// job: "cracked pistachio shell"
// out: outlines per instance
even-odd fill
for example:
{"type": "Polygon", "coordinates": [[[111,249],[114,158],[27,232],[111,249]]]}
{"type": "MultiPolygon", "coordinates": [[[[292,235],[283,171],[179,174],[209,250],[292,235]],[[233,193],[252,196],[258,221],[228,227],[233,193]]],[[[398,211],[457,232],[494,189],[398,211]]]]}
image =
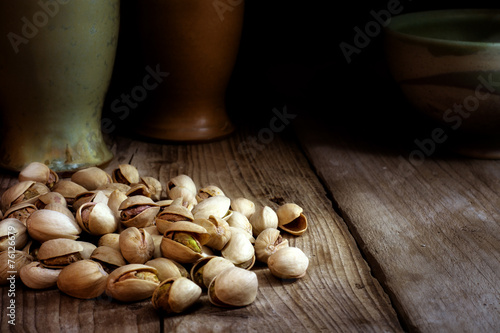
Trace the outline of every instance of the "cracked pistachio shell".
{"type": "Polygon", "coordinates": [[[279,278],[286,279],[295,279],[302,278],[306,273],[309,263],[309,259],[302,250],[296,247],[285,247],[280,249],[274,253],[269,257],[267,262],[269,269],[273,275],[279,278]]]}
{"type": "Polygon", "coordinates": [[[88,190],[84,187],[70,180],[64,180],[64,179],[58,182],[52,189],[52,191],[61,194],[65,199],[68,205],[72,205],[77,195],[83,192],[88,192],[88,190]]]}
{"type": "Polygon", "coordinates": [[[215,250],[221,250],[227,243],[231,237],[231,231],[229,225],[224,219],[218,218],[214,216],[210,216],[208,219],[200,218],[193,220],[193,223],[203,226],[207,231],[210,237],[205,245],[215,250]]]}
{"type": "Polygon", "coordinates": [[[112,211],[107,204],[100,202],[97,203],[93,202],[88,202],[79,207],[76,216],[76,220],[82,229],[92,235],[99,236],[114,232],[118,226],[118,221],[112,211]]]}
{"type": "Polygon", "coordinates": [[[143,300],[152,296],[153,292],[159,284],[159,281],[156,268],[150,266],[139,264],[129,264],[120,267],[111,272],[107,281],[106,290],[106,294],[111,297],[120,301],[127,302],[133,302],[143,300]]]}
{"type": "Polygon", "coordinates": [[[231,215],[227,220],[229,226],[236,228],[238,228],[246,232],[252,237],[253,237],[253,231],[252,226],[247,217],[241,213],[237,211],[233,211],[231,215]]]}
{"type": "Polygon", "coordinates": [[[201,287],[206,289],[214,277],[223,270],[230,267],[236,267],[230,260],[219,256],[209,256],[199,260],[193,265],[191,269],[190,274],[191,279],[201,287]]]}
{"type": "Polygon", "coordinates": [[[104,293],[108,277],[108,273],[105,271],[100,263],[90,260],[80,260],[69,265],[63,268],[59,274],[57,281],[57,285],[60,291],[72,297],[83,299],[90,299],[95,298],[104,293]]]}
{"type": "Polygon", "coordinates": [[[179,199],[183,199],[181,201],[182,205],[189,209],[190,210],[194,209],[193,208],[197,203],[197,201],[195,195],[190,190],[185,187],[181,186],[176,186],[178,187],[175,187],[169,191],[169,198],[173,200],[179,199]]]}
{"type": "Polygon", "coordinates": [[[283,239],[281,235],[279,230],[274,228],[269,228],[262,231],[256,239],[254,246],[256,255],[256,259],[262,262],[267,263],[269,256],[277,251],[282,248],[289,246],[287,239],[283,239]]]}
{"type": "Polygon", "coordinates": [[[37,210],[36,206],[34,204],[28,203],[21,203],[11,207],[6,211],[4,215],[4,219],[11,218],[15,218],[22,222],[24,224],[26,224],[27,219],[33,212],[37,210]]]}
{"type": "Polygon", "coordinates": [[[236,266],[246,269],[251,269],[255,262],[255,250],[253,245],[248,238],[245,232],[237,229],[236,227],[231,230],[231,237],[227,244],[221,251],[221,255],[225,258],[231,261],[236,266]]]}
{"type": "Polygon", "coordinates": [[[208,185],[208,186],[200,188],[197,193],[196,198],[198,203],[202,201],[207,198],[219,195],[225,196],[224,192],[217,186],[213,185],[208,185]]]}
{"type": "Polygon", "coordinates": [[[159,207],[151,198],[144,196],[137,195],[135,196],[129,197],[122,202],[119,207],[120,212],[120,216],[122,224],[126,227],[135,227],[140,228],[149,226],[154,225],[155,218],[159,211],[159,207]]]}
{"type": "Polygon", "coordinates": [[[38,197],[42,195],[50,192],[50,190],[45,184],[38,182],[28,180],[22,181],[8,188],[2,195],[0,202],[1,207],[4,214],[8,209],[17,204],[24,203],[34,204],[38,199],[38,197]]]}
{"type": "Polygon", "coordinates": [[[202,246],[206,244],[210,237],[205,228],[192,222],[180,221],[168,226],[162,239],[161,246],[161,252],[164,257],[174,260],[180,263],[193,263],[206,255],[203,251],[202,246]]]}
{"type": "Polygon", "coordinates": [[[59,177],[57,173],[53,170],[52,170],[46,165],[42,163],[38,162],[32,162],[22,169],[18,175],[18,179],[21,183],[23,181],[30,180],[42,183],[46,185],[47,187],[52,188],[54,184],[59,181],[59,177]]]}
{"type": "Polygon", "coordinates": [[[132,263],[139,264],[143,264],[147,261],[153,258],[155,248],[153,239],[151,235],[145,230],[141,228],[131,227],[127,228],[120,233],[119,241],[120,251],[123,256],[127,262],[132,263]]]}
{"type": "Polygon", "coordinates": [[[158,310],[162,310],[166,313],[181,313],[193,305],[200,297],[202,293],[202,289],[195,283],[189,279],[184,277],[178,277],[165,280],[157,286],[152,295],[152,303],[154,308],[158,310]]]}
{"type": "Polygon", "coordinates": [[[89,259],[99,262],[103,267],[108,272],[127,264],[124,258],[120,252],[110,247],[106,246],[100,246],[95,248],[91,255],[89,259]]]}
{"type": "Polygon", "coordinates": [[[108,204],[108,198],[111,193],[110,191],[97,190],[93,190],[93,191],[82,192],[75,197],[72,207],[73,211],[77,211],[80,207],[82,205],[89,202],[99,203],[97,202],[108,204]]]}
{"type": "Polygon", "coordinates": [[[113,190],[110,194],[108,200],[108,206],[112,211],[116,218],[120,218],[120,212],[119,208],[123,201],[124,201],[128,198],[127,195],[123,192],[119,190],[113,190]]]}
{"type": "Polygon", "coordinates": [[[156,258],[146,262],[145,265],[153,267],[157,269],[158,274],[157,274],[160,281],[163,281],[170,278],[181,277],[189,277],[189,274],[185,267],[173,260],[167,258],[161,257],[156,258]]]}
{"type": "Polygon", "coordinates": [[[163,237],[163,235],[157,234],[152,234],[151,237],[152,235],[154,246],[154,251],[153,258],[158,258],[163,257],[162,253],[161,252],[161,244],[163,237]]]}
{"type": "Polygon", "coordinates": [[[174,177],[170,179],[167,183],[166,191],[169,198],[174,199],[171,194],[171,191],[176,187],[182,187],[186,188],[195,198],[196,192],[197,194],[197,189],[196,185],[192,179],[192,178],[184,174],[180,174],[180,175],[174,177]]]}
{"type": "Polygon", "coordinates": [[[9,247],[13,246],[18,250],[23,248],[27,243],[29,239],[26,226],[17,218],[7,218],[0,221],[0,251],[7,251],[9,247]]]}
{"type": "Polygon", "coordinates": [[[33,261],[33,257],[26,252],[18,250],[14,251],[4,251],[0,252],[0,285],[4,285],[9,282],[8,278],[12,276],[18,277],[20,269],[33,261]]]}
{"type": "Polygon", "coordinates": [[[68,207],[58,203],[48,203],[43,209],[55,211],[62,213],[67,216],[72,220],[76,222],[76,221],[75,217],[73,213],[68,207]]]}
{"type": "Polygon", "coordinates": [[[116,233],[110,233],[101,236],[98,241],[97,246],[107,246],[113,248],[118,251],[120,251],[119,240],[120,234],[116,233]]]}
{"type": "Polygon", "coordinates": [[[256,209],[256,207],[254,203],[250,200],[246,198],[240,197],[239,198],[233,199],[231,203],[231,209],[242,214],[248,219],[252,216],[256,209]]]}
{"type": "Polygon", "coordinates": [[[256,299],[258,288],[258,280],[255,272],[236,267],[231,267],[223,270],[212,280],[208,288],[208,297],[210,302],[215,305],[221,307],[241,307],[249,305],[256,299]]]}
{"type": "Polygon", "coordinates": [[[22,267],[19,272],[19,276],[24,285],[32,289],[45,289],[55,287],[57,284],[57,280],[61,269],[56,269],[44,267],[40,262],[34,261],[27,265],[22,267]]]}
{"type": "Polygon", "coordinates": [[[82,256],[83,246],[78,242],[74,240],[62,238],[54,239],[48,240],[42,243],[38,251],[37,258],[44,266],[54,268],[61,268],[69,264],[83,259],[82,256]]]}
{"type": "Polygon", "coordinates": [[[145,185],[150,194],[150,198],[151,197],[153,201],[159,201],[161,197],[162,190],[162,186],[161,182],[157,179],[153,177],[147,176],[143,177],[140,177],[140,184],[141,184],[145,185]]]}
{"type": "Polygon", "coordinates": [[[273,209],[268,206],[263,206],[256,210],[249,220],[252,226],[253,234],[256,238],[264,229],[271,228],[278,228],[278,217],[276,213],[273,209]]]}
{"type": "Polygon", "coordinates": [[[96,245],[90,242],[84,241],[77,241],[82,247],[83,248],[81,252],[80,250],[80,253],[83,259],[90,259],[90,257],[92,253],[97,247],[96,245]]]}
{"type": "Polygon", "coordinates": [[[39,209],[43,209],[47,205],[51,203],[61,204],[62,205],[66,207],[67,207],[67,203],[66,200],[63,195],[57,192],[50,192],[39,196],[37,201],[34,205],[39,209]]]}
{"type": "Polygon", "coordinates": [[[90,167],[79,170],[72,174],[71,179],[74,182],[84,187],[90,191],[96,190],[98,188],[104,185],[112,182],[111,176],[107,172],[102,169],[98,167],[90,167]]]}
{"type": "Polygon", "coordinates": [[[113,170],[111,174],[113,182],[118,183],[120,183],[128,185],[135,184],[140,182],[140,178],[139,173],[136,167],[130,164],[121,164],[117,168],[113,170]]]}
{"type": "Polygon", "coordinates": [[[303,213],[303,209],[296,204],[292,203],[286,203],[279,207],[276,212],[278,217],[278,226],[283,230],[293,235],[298,236],[303,234],[307,229],[308,224],[306,216],[303,213]]]}
{"type": "Polygon", "coordinates": [[[121,183],[110,183],[108,184],[107,184],[100,186],[97,190],[113,192],[113,191],[117,190],[124,193],[128,192],[130,189],[130,185],[125,184],[121,183]]]}
{"type": "Polygon", "coordinates": [[[168,225],[180,221],[193,221],[194,217],[191,211],[186,207],[182,205],[182,198],[178,198],[173,200],[171,204],[167,207],[157,214],[156,221],[156,226],[159,233],[164,234],[166,230],[168,225]]]}
{"type": "Polygon", "coordinates": [[[44,209],[33,212],[26,221],[27,228],[30,237],[40,242],[44,242],[51,239],[60,238],[77,239],[82,231],[78,223],[62,213],[55,211],[44,209]]]}
{"type": "Polygon", "coordinates": [[[151,194],[149,190],[145,184],[137,183],[139,184],[131,184],[130,190],[125,193],[128,197],[136,196],[139,195],[139,196],[143,196],[151,198],[151,194]]]}
{"type": "Polygon", "coordinates": [[[202,201],[195,206],[192,211],[194,218],[203,218],[208,219],[212,215],[216,217],[223,218],[229,215],[230,211],[229,209],[231,202],[230,198],[223,196],[215,196],[206,199],[202,201]]]}

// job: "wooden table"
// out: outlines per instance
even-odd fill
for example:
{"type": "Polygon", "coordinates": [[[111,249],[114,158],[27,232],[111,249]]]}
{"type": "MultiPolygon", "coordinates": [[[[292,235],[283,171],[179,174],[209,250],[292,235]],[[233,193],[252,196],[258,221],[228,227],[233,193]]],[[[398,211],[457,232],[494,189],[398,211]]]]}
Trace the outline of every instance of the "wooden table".
{"type": "MultiPolygon", "coordinates": [[[[79,300],[63,294],[55,289],[40,291],[29,290],[17,282],[15,291],[16,309],[16,326],[9,325],[7,320],[8,292],[7,287],[1,288],[1,332],[25,332],[268,332],[492,332],[500,330],[500,161],[476,160],[436,153],[415,166],[408,157],[412,150],[352,135],[315,118],[300,115],[283,131],[272,131],[269,127],[241,128],[233,135],[217,142],[187,145],[151,143],[118,136],[109,139],[115,158],[105,169],[109,172],[121,163],[135,164],[142,175],[156,176],[163,184],[173,176],[183,173],[191,176],[198,186],[217,184],[230,197],[245,197],[259,204],[277,208],[282,202],[294,202],[302,206],[309,219],[309,230],[300,237],[287,236],[291,245],[301,248],[311,260],[307,276],[294,282],[276,279],[262,264],[254,268],[259,280],[259,289],[256,301],[248,307],[233,309],[216,308],[209,303],[206,294],[188,313],[172,316],[160,316],[148,301],[124,304],[102,297],[91,300],[79,300]]],[[[16,182],[16,175],[4,172],[0,176],[0,191],[16,182]]]]}

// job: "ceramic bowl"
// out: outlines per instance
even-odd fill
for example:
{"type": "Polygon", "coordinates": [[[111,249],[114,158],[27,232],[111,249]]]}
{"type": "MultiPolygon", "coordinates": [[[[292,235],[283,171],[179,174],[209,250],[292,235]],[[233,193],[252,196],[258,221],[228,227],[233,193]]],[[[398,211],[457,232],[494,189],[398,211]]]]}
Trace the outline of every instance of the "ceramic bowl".
{"type": "Polygon", "coordinates": [[[456,9],[454,10],[440,10],[408,13],[393,17],[385,29],[385,50],[389,68],[393,77],[399,85],[403,93],[416,109],[436,121],[436,131],[440,133],[439,140],[443,142],[448,140],[452,148],[465,155],[480,158],[500,158],[500,10],[480,9],[456,9]]]}

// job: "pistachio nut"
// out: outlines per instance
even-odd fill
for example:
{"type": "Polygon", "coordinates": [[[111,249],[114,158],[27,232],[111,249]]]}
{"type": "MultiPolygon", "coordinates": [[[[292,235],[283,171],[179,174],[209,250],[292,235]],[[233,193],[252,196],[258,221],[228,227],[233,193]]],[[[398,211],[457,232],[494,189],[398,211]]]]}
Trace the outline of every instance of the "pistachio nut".
{"type": "Polygon", "coordinates": [[[94,167],[88,167],[77,171],[71,175],[71,181],[72,181],[84,187],[90,191],[95,190],[100,187],[107,184],[111,183],[112,181],[111,175],[102,169],[98,167],[92,166],[94,167]]]}
{"type": "Polygon", "coordinates": [[[210,302],[215,305],[221,307],[241,307],[249,305],[256,299],[258,288],[258,280],[255,272],[236,267],[230,267],[225,269],[213,278],[208,287],[208,297],[210,302]]]}
{"type": "Polygon", "coordinates": [[[127,227],[135,227],[140,228],[149,226],[154,224],[155,218],[159,211],[159,206],[150,198],[143,196],[135,196],[129,197],[122,202],[119,207],[120,212],[120,216],[122,224],[127,227]]]}
{"type": "Polygon", "coordinates": [[[246,269],[251,269],[255,262],[255,250],[253,245],[248,238],[245,232],[240,230],[236,228],[231,228],[231,237],[225,247],[221,251],[221,255],[225,258],[229,260],[235,264],[233,265],[246,269]]]}
{"type": "Polygon", "coordinates": [[[197,204],[192,210],[194,218],[203,218],[208,219],[212,215],[216,217],[222,218],[226,218],[230,215],[230,210],[229,210],[231,202],[230,198],[223,196],[215,196],[206,199],[197,204]]]}
{"type": "Polygon", "coordinates": [[[176,187],[182,187],[186,188],[195,198],[197,192],[197,188],[192,178],[184,174],[180,174],[180,175],[174,177],[169,180],[166,187],[167,195],[169,198],[174,199],[171,194],[171,191],[176,187]]]}
{"type": "Polygon", "coordinates": [[[58,288],[64,293],[75,298],[86,299],[96,298],[105,292],[108,275],[103,268],[100,263],[88,259],[75,262],[63,268],[59,274],[57,281],[58,288]]]}
{"type": "Polygon", "coordinates": [[[194,219],[193,223],[197,224],[205,228],[210,236],[209,239],[205,245],[215,250],[221,250],[227,243],[231,237],[231,231],[229,225],[226,221],[221,218],[216,217],[211,215],[208,219],[200,218],[194,219]]]}
{"type": "Polygon", "coordinates": [[[196,199],[198,203],[202,201],[207,198],[219,195],[225,196],[224,192],[217,186],[215,185],[209,185],[199,189],[197,195],[196,194],[196,199]]]}
{"type": "Polygon", "coordinates": [[[118,226],[118,222],[112,210],[104,203],[88,202],[82,205],[81,205],[76,214],[76,220],[81,228],[91,235],[101,236],[102,235],[114,232],[118,226]]]}
{"type": "Polygon", "coordinates": [[[158,273],[157,275],[160,281],[163,281],[170,278],[181,277],[189,277],[189,274],[185,267],[173,260],[167,258],[161,257],[156,258],[146,262],[145,265],[150,266],[156,268],[158,273]]]}
{"type": "Polygon", "coordinates": [[[120,234],[116,233],[110,233],[101,236],[98,241],[97,246],[107,246],[112,248],[118,251],[120,251],[119,240],[120,234]]]}
{"type": "Polygon", "coordinates": [[[26,226],[18,219],[14,218],[7,218],[0,221],[0,251],[6,251],[10,248],[21,250],[27,243],[29,239],[26,226]]]}
{"type": "Polygon", "coordinates": [[[89,192],[86,188],[70,180],[63,179],[56,183],[52,189],[52,191],[60,194],[64,197],[66,201],[68,206],[72,205],[77,195],[83,192],[89,192]]]}
{"type": "Polygon", "coordinates": [[[270,271],[273,275],[279,278],[286,279],[295,279],[302,278],[306,273],[309,263],[309,259],[302,250],[296,247],[284,247],[269,256],[267,263],[270,271]]]}
{"type": "Polygon", "coordinates": [[[44,266],[38,261],[34,261],[29,264],[22,267],[19,272],[19,276],[24,285],[32,289],[45,289],[55,287],[57,284],[57,280],[61,269],[56,269],[48,268],[44,266]]]}
{"type": "Polygon", "coordinates": [[[176,186],[169,191],[169,198],[173,200],[179,199],[183,199],[181,201],[182,205],[189,209],[190,210],[194,209],[193,208],[197,203],[197,201],[195,195],[190,190],[185,187],[181,186],[176,186]]]}
{"type": "Polygon", "coordinates": [[[191,211],[186,207],[182,205],[182,198],[178,198],[173,200],[171,204],[167,207],[165,207],[162,211],[158,213],[156,218],[155,223],[159,233],[164,234],[166,230],[168,225],[180,221],[193,221],[194,217],[191,211]]]}
{"type": "Polygon", "coordinates": [[[202,246],[209,240],[210,236],[204,227],[187,221],[180,221],[168,226],[162,239],[161,246],[161,252],[164,257],[174,260],[180,263],[193,263],[204,256],[202,246]]]}
{"type": "Polygon", "coordinates": [[[150,194],[149,196],[150,196],[153,201],[159,201],[161,197],[162,190],[162,186],[161,182],[157,179],[153,177],[149,176],[144,176],[146,177],[140,177],[140,183],[138,184],[143,184],[147,189],[150,194]]]}
{"type": "Polygon", "coordinates": [[[33,212],[37,210],[37,207],[33,204],[25,202],[26,203],[21,203],[13,206],[8,209],[5,213],[4,215],[4,219],[11,218],[15,218],[19,220],[24,224],[26,224],[27,219],[33,212]]]}
{"type": "Polygon", "coordinates": [[[238,197],[240,198],[236,198],[231,201],[231,209],[236,212],[243,214],[247,219],[251,219],[250,218],[256,210],[256,208],[255,203],[248,199],[243,197],[238,197]]]}
{"type": "Polygon", "coordinates": [[[131,186],[126,184],[113,182],[113,183],[103,185],[96,189],[97,190],[113,192],[113,191],[117,190],[123,193],[125,193],[129,191],[131,187],[129,187],[131,186]]]}
{"type": "Polygon", "coordinates": [[[107,281],[106,290],[106,294],[111,297],[120,301],[127,302],[133,302],[142,300],[151,297],[155,289],[159,284],[159,280],[157,274],[157,270],[153,267],[140,264],[130,264],[120,267],[111,272],[107,281]]]}
{"type": "Polygon", "coordinates": [[[204,289],[208,288],[209,284],[215,276],[223,270],[229,267],[236,267],[230,260],[219,256],[208,256],[198,260],[192,267],[190,272],[190,276],[192,280],[204,289]]]}
{"type": "Polygon", "coordinates": [[[298,236],[302,235],[306,231],[308,224],[306,216],[303,213],[303,209],[296,204],[292,203],[286,203],[277,208],[276,212],[278,217],[278,226],[283,230],[293,235],[298,236]]]}
{"type": "Polygon", "coordinates": [[[264,206],[259,208],[258,208],[249,220],[252,226],[253,234],[256,238],[264,229],[271,228],[278,228],[278,217],[276,213],[273,209],[268,206],[264,206]]]}
{"type": "Polygon", "coordinates": [[[45,208],[45,206],[51,203],[61,204],[62,205],[67,207],[67,203],[66,200],[63,195],[57,192],[50,192],[39,196],[37,201],[36,201],[35,205],[37,209],[41,209],[45,208]]]}
{"type": "Polygon", "coordinates": [[[120,217],[120,212],[119,208],[123,201],[124,201],[128,198],[126,194],[125,193],[121,191],[116,189],[110,193],[108,200],[108,206],[112,211],[116,218],[119,219],[120,217]]]}
{"type": "Polygon", "coordinates": [[[56,203],[49,203],[42,209],[56,211],[62,213],[68,217],[72,220],[76,222],[75,216],[74,215],[72,211],[66,206],[62,204],[56,203]]]}
{"type": "Polygon", "coordinates": [[[230,227],[233,227],[238,228],[248,233],[249,237],[253,243],[256,240],[253,237],[253,231],[252,226],[247,217],[241,213],[237,211],[233,211],[231,215],[227,220],[228,223],[230,227]]]}
{"type": "Polygon", "coordinates": [[[145,230],[134,227],[127,228],[120,234],[119,241],[120,251],[123,256],[127,262],[132,263],[139,264],[143,264],[147,261],[153,258],[155,248],[153,239],[151,235],[145,230]]]}
{"type": "Polygon", "coordinates": [[[256,255],[256,259],[263,263],[267,263],[269,256],[277,251],[282,248],[289,246],[287,239],[283,239],[281,235],[279,230],[274,228],[267,228],[260,233],[256,238],[254,246],[256,255]]]}
{"type": "Polygon", "coordinates": [[[0,252],[0,285],[4,285],[10,282],[12,282],[11,278],[13,277],[17,279],[19,275],[21,268],[27,265],[33,261],[33,257],[28,253],[24,251],[16,250],[14,251],[4,251],[0,252]]]}
{"type": "Polygon", "coordinates": [[[42,183],[48,187],[48,188],[52,188],[59,180],[59,176],[55,171],[50,169],[47,165],[39,162],[31,162],[21,170],[18,176],[18,180],[21,182],[23,181],[30,180],[42,183]]]}
{"type": "Polygon", "coordinates": [[[46,267],[55,268],[62,268],[72,263],[83,259],[81,252],[83,250],[83,246],[78,242],[74,240],[62,238],[48,240],[42,243],[38,251],[37,258],[40,263],[46,267]]]}
{"type": "Polygon", "coordinates": [[[152,303],[154,308],[162,311],[168,314],[171,313],[181,313],[193,305],[201,297],[202,290],[196,283],[185,277],[178,277],[174,278],[170,278],[160,283],[155,289],[152,295],[152,303]]]}
{"type": "Polygon", "coordinates": [[[97,247],[96,245],[90,242],[86,241],[77,241],[79,240],[75,241],[80,244],[82,247],[82,251],[81,249],[80,253],[83,259],[90,259],[91,256],[93,252],[97,247]]]}
{"type": "Polygon", "coordinates": [[[22,181],[8,188],[2,195],[0,202],[1,208],[3,212],[5,212],[14,205],[22,203],[28,203],[33,204],[37,201],[39,196],[50,192],[50,189],[46,185],[42,183],[29,180],[25,180],[27,181],[22,181]]]}
{"type": "Polygon", "coordinates": [[[104,270],[108,273],[119,267],[123,266],[127,264],[121,253],[115,249],[107,246],[100,246],[95,248],[91,255],[89,259],[98,262],[102,265],[104,270]]]}
{"type": "Polygon", "coordinates": [[[111,174],[113,182],[118,183],[120,183],[128,185],[139,183],[140,179],[139,173],[136,167],[130,164],[121,164],[117,168],[113,170],[111,174]]]}
{"type": "Polygon", "coordinates": [[[55,211],[45,209],[41,209],[34,212],[30,215],[26,222],[27,227],[30,237],[40,242],[46,241],[50,239],[59,238],[77,239],[82,231],[78,223],[62,213],[55,211]]]}

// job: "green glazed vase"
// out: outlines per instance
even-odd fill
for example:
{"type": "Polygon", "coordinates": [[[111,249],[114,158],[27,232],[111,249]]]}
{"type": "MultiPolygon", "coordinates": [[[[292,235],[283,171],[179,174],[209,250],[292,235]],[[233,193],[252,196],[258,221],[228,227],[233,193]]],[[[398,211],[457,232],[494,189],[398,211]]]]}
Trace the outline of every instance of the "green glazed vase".
{"type": "Polygon", "coordinates": [[[120,0],[17,0],[0,2],[0,111],[1,119],[0,142],[0,166],[7,169],[20,170],[29,163],[35,161],[44,163],[56,171],[71,171],[90,166],[102,165],[111,160],[113,155],[104,142],[101,130],[101,117],[104,101],[113,71],[119,30],[120,12],[120,0]]]}

